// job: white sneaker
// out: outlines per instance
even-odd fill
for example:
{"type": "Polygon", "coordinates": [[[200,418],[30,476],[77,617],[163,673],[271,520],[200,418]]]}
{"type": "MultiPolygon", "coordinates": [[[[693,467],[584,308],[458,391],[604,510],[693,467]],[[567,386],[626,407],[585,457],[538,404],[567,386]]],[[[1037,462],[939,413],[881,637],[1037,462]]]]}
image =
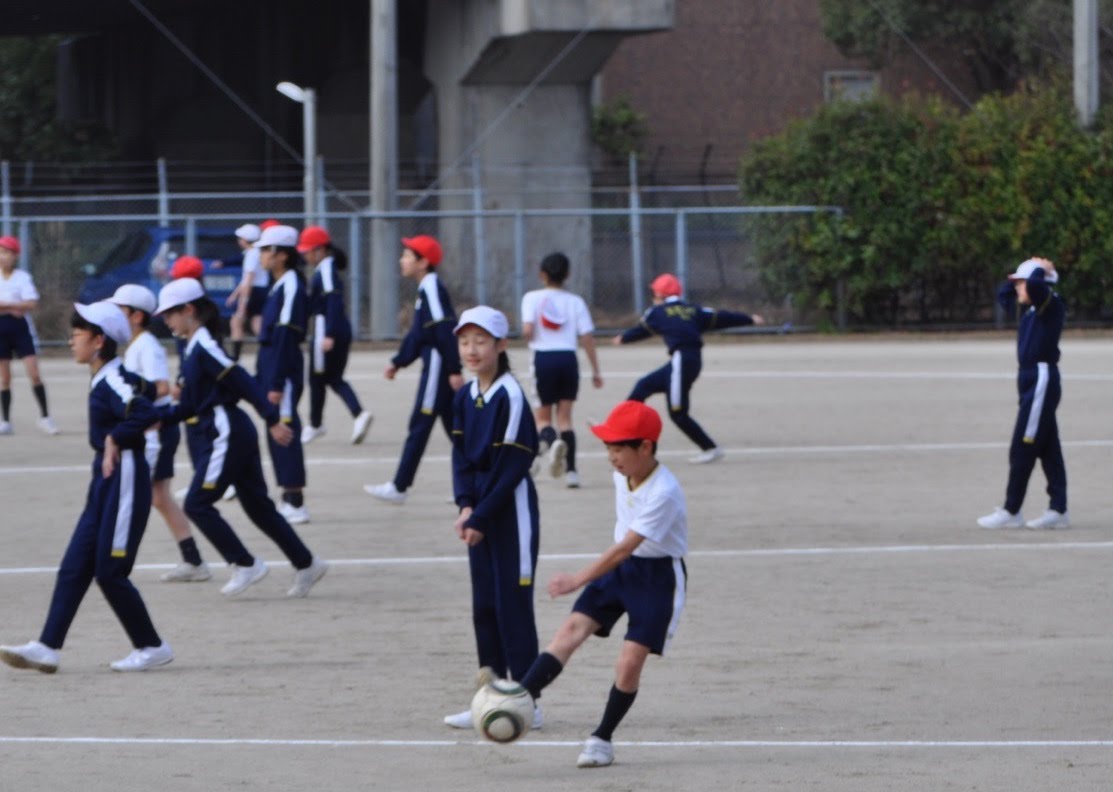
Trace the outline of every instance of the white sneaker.
{"type": "MultiPolygon", "coordinates": [[[[471,709],[465,711],[446,716],[444,718],[444,723],[452,728],[461,729],[469,729],[473,728],[473,721],[471,709]]],[[[543,727],[543,716],[541,708],[535,704],[531,729],[538,730],[543,727]]]]}
{"type": "Polygon", "coordinates": [[[293,585],[287,592],[287,596],[293,598],[302,598],[306,596],[314,585],[325,575],[329,568],[328,562],[314,557],[310,566],[304,569],[295,571],[293,585]]]}
{"type": "Polygon", "coordinates": [[[998,507],[994,512],[988,515],[978,518],[977,522],[980,527],[987,529],[1010,529],[1023,528],[1025,524],[1023,517],[1020,513],[1014,514],[1008,512],[1005,508],[998,507]]]}
{"type": "Polygon", "coordinates": [[[393,481],[378,485],[364,485],[364,491],[381,500],[398,505],[404,504],[406,497],[406,493],[398,491],[393,481]]]}
{"type": "Polygon", "coordinates": [[[1048,530],[1067,529],[1071,526],[1068,512],[1058,512],[1049,508],[1041,517],[1026,523],[1026,527],[1030,529],[1041,530],[1048,530]]]}
{"type": "Polygon", "coordinates": [[[123,659],[110,663],[110,669],[119,672],[126,672],[143,671],[170,663],[175,657],[168,643],[164,641],[157,647],[148,647],[134,650],[123,659]]]}
{"type": "Polygon", "coordinates": [[[565,474],[567,463],[567,445],[562,439],[556,439],[549,449],[547,457],[547,463],[549,474],[554,478],[560,478],[565,474]]]}
{"type": "Polygon", "coordinates": [[[37,424],[38,428],[44,433],[51,436],[59,434],[59,430],[50,416],[46,416],[38,419],[37,424]]]}
{"type": "Polygon", "coordinates": [[[211,571],[207,563],[203,562],[199,565],[195,565],[182,561],[169,571],[160,576],[160,580],[164,582],[203,582],[211,579],[212,575],[211,571]]]}
{"type": "Polygon", "coordinates": [[[248,567],[232,565],[234,571],[231,578],[221,589],[221,593],[230,596],[238,595],[255,583],[263,579],[269,571],[265,562],[256,556],[253,566],[248,567]]]}
{"type": "Polygon", "coordinates": [[[306,506],[296,507],[284,501],[278,506],[278,511],[291,525],[308,523],[311,520],[306,506]]]}
{"type": "Polygon", "coordinates": [[[303,445],[307,445],[313,442],[314,440],[327,434],[327,428],[323,425],[319,427],[313,427],[308,425],[303,427],[301,435],[301,442],[303,445]]]}
{"type": "Polygon", "coordinates": [[[14,431],[11,423],[7,421],[0,421],[0,435],[10,435],[14,433],[14,431]]]}
{"type": "Polygon", "coordinates": [[[236,489],[234,485],[229,485],[222,496],[222,501],[229,501],[233,500],[237,498],[237,493],[236,489]]]}
{"type": "Polygon", "coordinates": [[[568,471],[565,478],[565,483],[567,488],[574,489],[580,488],[581,484],[578,472],[573,470],[574,471],[568,471]]]}
{"type": "Polygon", "coordinates": [[[364,410],[354,420],[353,429],[351,437],[351,444],[356,445],[361,444],[365,438],[370,428],[373,421],[373,415],[370,411],[364,410]]]}
{"type": "Polygon", "coordinates": [[[612,764],[614,760],[613,743],[591,735],[586,741],[584,748],[577,760],[577,767],[584,768],[604,767],[612,764]]]}
{"type": "Polygon", "coordinates": [[[38,641],[32,641],[20,646],[0,646],[0,660],[14,668],[38,670],[43,673],[51,674],[56,672],[59,664],[59,656],[57,651],[38,641]]]}
{"type": "Polygon", "coordinates": [[[718,461],[724,457],[724,453],[718,446],[704,451],[690,458],[689,461],[694,464],[708,464],[718,461]]]}
{"type": "Polygon", "coordinates": [[[537,453],[532,463],[530,472],[532,476],[536,477],[540,473],[542,460],[547,454],[550,447],[548,442],[542,439],[539,439],[537,453]]]}

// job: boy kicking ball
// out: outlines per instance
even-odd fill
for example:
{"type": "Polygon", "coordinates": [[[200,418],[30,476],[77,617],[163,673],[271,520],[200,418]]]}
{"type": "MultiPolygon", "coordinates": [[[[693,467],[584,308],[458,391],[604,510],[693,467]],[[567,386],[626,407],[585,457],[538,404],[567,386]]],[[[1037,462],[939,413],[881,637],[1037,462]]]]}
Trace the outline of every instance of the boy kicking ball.
{"type": "Polygon", "coordinates": [[[629,614],[627,630],[616,665],[616,676],[599,726],[587,740],[576,764],[581,768],[602,767],[614,763],[612,735],[634,702],[648,654],[662,655],[676,630],[685,600],[687,576],[683,558],[687,551],[686,498],[676,478],[655,456],[663,423],[655,410],[641,402],[625,401],[616,406],[603,424],[593,426],[591,431],[605,443],[609,461],[613,465],[616,497],[615,543],[592,563],[575,574],[558,573],[549,581],[548,592],[554,598],[585,587],[567,618],[520,682],[536,701],[544,688],[554,681],[574,653],[592,634],[606,637],[622,614],[629,614]]]}

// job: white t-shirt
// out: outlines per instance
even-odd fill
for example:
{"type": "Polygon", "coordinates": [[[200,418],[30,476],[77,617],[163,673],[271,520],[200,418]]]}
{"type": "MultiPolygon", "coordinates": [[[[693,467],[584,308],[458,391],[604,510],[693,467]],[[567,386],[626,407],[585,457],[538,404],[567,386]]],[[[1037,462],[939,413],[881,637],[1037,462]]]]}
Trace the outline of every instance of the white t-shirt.
{"type": "Polygon", "coordinates": [[[32,278],[26,271],[19,269],[13,269],[10,276],[6,278],[0,272],[0,303],[15,303],[41,299],[35,287],[32,278]]]}
{"type": "Polygon", "coordinates": [[[521,311],[521,322],[533,324],[533,336],[529,343],[531,349],[537,351],[576,351],[579,336],[593,332],[594,328],[590,313],[584,300],[579,296],[563,289],[545,288],[526,293],[523,297],[521,311]]]}
{"type": "Polygon", "coordinates": [[[252,247],[244,250],[242,269],[245,274],[251,274],[253,278],[252,283],[252,287],[266,287],[269,283],[269,273],[261,266],[260,251],[256,248],[252,247]]]}
{"type": "MultiPolygon", "coordinates": [[[[145,331],[132,340],[125,352],[124,359],[124,367],[129,371],[151,382],[166,381],[171,381],[166,351],[154,336],[149,331],[145,331]]],[[[155,403],[159,405],[171,403],[169,394],[159,398],[155,403]]]]}
{"type": "Polygon", "coordinates": [[[634,556],[650,558],[667,557],[680,558],[687,554],[687,519],[686,498],[677,479],[663,464],[659,463],[656,468],[636,489],[631,490],[626,477],[617,472],[613,473],[616,497],[615,542],[620,542],[631,530],[646,538],[634,552],[634,556]]]}

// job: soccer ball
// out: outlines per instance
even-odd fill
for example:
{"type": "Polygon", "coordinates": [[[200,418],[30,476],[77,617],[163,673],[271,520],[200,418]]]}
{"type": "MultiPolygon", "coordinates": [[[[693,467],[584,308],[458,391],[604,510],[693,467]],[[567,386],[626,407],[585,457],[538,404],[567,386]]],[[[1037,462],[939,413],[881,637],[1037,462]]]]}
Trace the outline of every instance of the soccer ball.
{"type": "Polygon", "coordinates": [[[533,700],[528,691],[516,682],[510,680],[496,679],[480,687],[473,699],[471,706],[473,724],[477,732],[483,737],[494,742],[507,743],[513,742],[527,733],[532,725],[534,706],[533,700]]]}

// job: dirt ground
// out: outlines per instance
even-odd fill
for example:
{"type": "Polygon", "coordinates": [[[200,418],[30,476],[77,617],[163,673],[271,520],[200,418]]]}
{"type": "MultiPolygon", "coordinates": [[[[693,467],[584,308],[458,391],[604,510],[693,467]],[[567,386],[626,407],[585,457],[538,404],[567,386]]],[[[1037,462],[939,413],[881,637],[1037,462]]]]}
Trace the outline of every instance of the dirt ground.
{"type": "MultiPolygon", "coordinates": [[[[579,745],[599,721],[619,641],[590,641],[543,697],[545,727],[512,746],[494,746],[442,725],[442,716],[467,706],[475,664],[465,555],[452,530],[447,440],[435,434],[409,501],[402,508],[375,502],[360,487],[391,478],[416,382],[416,371],[384,382],[385,351],[360,352],[349,365],[354,384],[377,416],[365,445],[347,445],[350,420],[334,395],[326,408],[330,434],[309,447],[309,523],[300,533],[334,568],[306,600],[286,600],[290,569],[234,503],[223,507],[251,549],[274,564],[269,578],[235,601],[220,596],[225,568],[204,584],[162,584],[157,576],[178,557],[165,525],[153,514],[134,577],[177,660],[146,674],[113,674],[106,665],[131,649],[98,591],[89,591],[53,677],[0,667],[0,764],[5,788],[112,790],[592,789],[611,790],[1106,790],[1113,767],[1113,709],[1110,704],[1113,408],[1113,339],[1090,335],[1063,341],[1064,398],[1059,414],[1069,475],[1072,530],[1053,532],[979,530],[973,520],[1002,502],[1015,404],[1015,349],[1007,337],[827,340],[735,339],[708,347],[692,410],[728,454],[718,465],[690,465],[691,445],[667,424],[660,455],[686,488],[690,512],[690,597],[669,656],[650,660],[637,701],[616,735],[616,764],[596,771],[575,768],[579,745]]],[[[0,438],[0,643],[19,643],[37,637],[53,586],[53,572],[82,504],[91,456],[84,432],[87,375],[62,357],[44,364],[51,403],[64,434],[51,438],[36,433],[30,388],[18,365],[13,388],[15,435],[0,438]]],[[[584,426],[623,398],[638,375],[666,360],[659,344],[602,349],[605,388],[583,390],[577,410],[584,486],[579,492],[539,479],[543,535],[539,579],[584,565],[612,541],[613,503],[607,460],[584,426]]],[[[542,644],[562,620],[572,601],[537,595],[542,644]]],[[[1046,508],[1043,473],[1035,472],[1024,509],[1030,519],[1046,508]]],[[[527,355],[517,348],[511,358],[524,375],[527,355]]],[[[219,560],[211,546],[200,540],[207,561],[219,560]]]]}

